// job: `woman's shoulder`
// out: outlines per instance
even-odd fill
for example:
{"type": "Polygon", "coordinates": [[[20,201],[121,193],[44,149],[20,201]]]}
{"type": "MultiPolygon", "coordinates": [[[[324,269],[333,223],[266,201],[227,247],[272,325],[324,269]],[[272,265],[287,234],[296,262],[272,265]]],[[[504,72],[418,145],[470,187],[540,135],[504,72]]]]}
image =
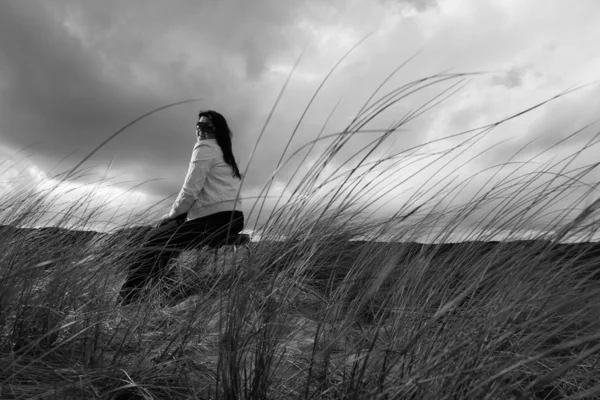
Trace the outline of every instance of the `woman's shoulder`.
{"type": "Polygon", "coordinates": [[[204,140],[195,142],[194,151],[195,157],[196,159],[200,157],[203,158],[208,158],[216,156],[217,153],[215,151],[218,146],[215,140],[204,140]]]}
{"type": "Polygon", "coordinates": [[[214,139],[206,139],[202,140],[196,141],[194,148],[197,149],[206,149],[206,150],[210,149],[214,149],[218,147],[217,141],[214,139]]]}

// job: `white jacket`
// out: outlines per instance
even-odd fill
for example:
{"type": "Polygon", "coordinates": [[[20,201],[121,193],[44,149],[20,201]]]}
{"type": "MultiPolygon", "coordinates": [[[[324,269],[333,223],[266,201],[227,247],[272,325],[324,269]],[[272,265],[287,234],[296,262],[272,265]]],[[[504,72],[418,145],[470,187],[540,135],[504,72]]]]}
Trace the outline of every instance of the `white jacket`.
{"type": "Polygon", "coordinates": [[[204,139],[196,142],[183,186],[174,203],[168,216],[174,218],[187,212],[187,220],[190,220],[210,215],[219,212],[237,210],[241,211],[241,199],[236,199],[242,181],[233,175],[233,168],[225,162],[222,150],[215,139],[204,139]]]}

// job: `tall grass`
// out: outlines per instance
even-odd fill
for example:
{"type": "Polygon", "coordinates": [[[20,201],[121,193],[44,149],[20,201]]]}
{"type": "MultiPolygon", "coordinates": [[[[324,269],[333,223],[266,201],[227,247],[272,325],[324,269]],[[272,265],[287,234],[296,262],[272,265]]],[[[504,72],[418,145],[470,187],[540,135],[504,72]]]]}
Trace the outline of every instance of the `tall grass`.
{"type": "MultiPolygon", "coordinates": [[[[96,235],[80,233],[97,223],[103,204],[89,209],[90,197],[75,204],[61,204],[53,189],[24,188],[5,195],[0,206],[3,228],[0,241],[0,398],[197,399],[336,398],[422,398],[441,399],[592,398],[600,394],[597,366],[600,343],[600,299],[593,242],[568,249],[561,242],[595,227],[589,221],[599,203],[591,203],[574,218],[568,212],[580,205],[583,178],[597,166],[571,167],[579,151],[532,171],[526,170],[539,155],[519,164],[512,159],[496,168],[497,179],[461,204],[452,201],[477,174],[455,181],[452,166],[496,127],[523,114],[519,113],[484,127],[444,138],[455,142],[451,147],[431,151],[432,142],[373,158],[394,132],[452,96],[470,74],[440,74],[409,83],[376,98],[380,86],[347,128],[339,133],[324,134],[278,163],[281,168],[307,150],[323,149],[309,171],[296,170],[290,196],[282,197],[261,231],[263,239],[234,259],[223,254],[214,265],[210,254],[201,254],[199,266],[195,251],[186,251],[173,266],[170,301],[160,284],[148,302],[119,308],[114,297],[123,281],[129,252],[138,245],[152,219],[152,208],[130,216],[122,229],[96,235]],[[446,84],[447,88],[383,132],[369,129],[369,123],[395,104],[420,91],[446,84]],[[384,219],[375,210],[392,191],[412,185],[411,196],[384,219]],[[475,230],[463,244],[442,244],[473,218],[475,230]],[[544,222],[534,241],[510,242],[518,232],[544,222]],[[575,199],[570,210],[548,217],[545,210],[568,196],[575,199]],[[367,132],[373,140],[353,152],[347,150],[351,139],[367,132]],[[49,216],[53,212],[55,231],[31,229],[49,216]],[[418,181],[423,168],[432,168],[434,181],[418,181]],[[427,233],[437,244],[425,246],[414,242],[427,233]],[[489,240],[508,231],[508,239],[492,245],[489,240]],[[412,168],[427,158],[427,167],[412,168]],[[363,240],[385,237],[387,241],[363,240]]],[[[75,170],[56,176],[74,178],[75,170]]],[[[583,149],[594,148],[596,136],[583,149]]]]}

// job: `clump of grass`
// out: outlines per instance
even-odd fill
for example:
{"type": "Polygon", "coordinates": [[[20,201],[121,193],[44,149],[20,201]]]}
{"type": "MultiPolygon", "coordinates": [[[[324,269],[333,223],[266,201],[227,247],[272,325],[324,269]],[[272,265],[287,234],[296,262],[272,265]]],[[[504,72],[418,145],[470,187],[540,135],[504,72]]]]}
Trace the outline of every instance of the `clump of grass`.
{"type": "MultiPolygon", "coordinates": [[[[127,228],[103,234],[75,233],[97,222],[100,207],[86,210],[87,198],[59,212],[53,231],[27,230],[60,208],[60,197],[32,187],[6,195],[1,206],[4,225],[12,226],[0,233],[0,243],[5,250],[0,260],[0,398],[275,398],[466,398],[481,399],[592,397],[600,392],[596,371],[600,344],[600,304],[595,267],[598,261],[597,244],[566,245],[560,242],[593,226],[588,221],[599,204],[591,203],[575,219],[559,212],[532,241],[512,242],[509,237],[540,220],[549,206],[580,189],[583,177],[596,167],[570,168],[580,151],[521,175],[518,168],[460,205],[451,201],[473,177],[452,182],[451,162],[515,115],[477,130],[450,136],[463,141],[431,154],[427,144],[373,158],[394,132],[452,95],[469,74],[441,74],[411,82],[375,99],[376,91],[345,131],[321,136],[304,147],[313,150],[317,144],[329,143],[260,230],[264,240],[251,244],[248,254],[233,260],[220,257],[214,265],[210,254],[204,254],[202,265],[196,265],[196,252],[185,252],[174,266],[176,284],[170,294],[185,301],[168,303],[163,285],[158,285],[145,303],[118,308],[114,297],[124,277],[128,255],[146,233],[152,208],[130,218],[127,228]],[[352,138],[366,130],[373,119],[408,96],[444,83],[449,87],[387,130],[374,133],[372,141],[340,160],[352,138]],[[372,208],[392,190],[413,183],[418,189],[387,218],[376,218],[372,208]],[[437,186],[418,183],[418,172],[401,173],[427,157],[439,180],[437,186]],[[483,210],[487,214],[476,219],[476,230],[467,243],[443,243],[483,210]],[[437,244],[423,245],[415,241],[428,232],[437,244]],[[489,241],[498,232],[509,232],[508,239],[494,244],[489,241]],[[327,167],[334,163],[341,166],[327,176],[327,167]],[[386,243],[366,239],[385,236],[386,243]],[[552,172],[553,179],[540,180],[552,172]]],[[[301,152],[282,158],[281,167],[301,152]]],[[[596,145],[595,137],[585,148],[596,145]]],[[[500,172],[511,162],[498,166],[500,172]]]]}

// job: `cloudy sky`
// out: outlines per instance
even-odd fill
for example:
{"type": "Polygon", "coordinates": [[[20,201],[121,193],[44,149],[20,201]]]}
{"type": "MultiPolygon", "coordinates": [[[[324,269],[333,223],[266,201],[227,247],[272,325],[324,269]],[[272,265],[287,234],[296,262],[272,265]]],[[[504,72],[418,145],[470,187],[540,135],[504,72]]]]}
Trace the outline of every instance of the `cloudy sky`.
{"type": "MultiPolygon", "coordinates": [[[[600,79],[600,2],[591,0],[242,0],[4,0],[0,2],[0,156],[2,176],[0,191],[14,190],[15,176],[38,182],[51,180],[52,174],[74,165],[116,130],[146,112],[169,103],[196,98],[201,100],[163,110],[137,123],[103,147],[83,165],[98,175],[69,182],[65,188],[100,191],[115,203],[130,195],[128,208],[135,202],[150,204],[174,195],[180,188],[195,139],[194,126],[198,109],[217,109],[228,119],[234,134],[234,152],[245,177],[243,192],[247,214],[274,170],[298,120],[326,74],[360,40],[367,38],[340,64],[312,104],[286,154],[315,138],[332,111],[336,108],[323,134],[339,132],[348,124],[383,80],[398,66],[411,59],[380,91],[380,96],[411,81],[444,72],[482,74],[442,82],[407,97],[369,123],[364,129],[384,129],[455,83],[461,87],[451,98],[401,127],[373,156],[408,148],[455,133],[493,123],[576,86],[600,79]],[[250,157],[281,88],[301,52],[302,57],[250,161],[250,157]],[[93,183],[109,170],[110,179],[99,187],[93,183]]],[[[600,108],[600,87],[590,85],[498,127],[443,168],[461,179],[507,161],[519,148],[536,138],[523,154],[533,156],[597,119],[600,108]],[[486,148],[485,155],[471,159],[486,148]]],[[[570,154],[596,134],[596,125],[536,158],[537,165],[570,154]]],[[[374,138],[372,133],[354,137],[328,168],[335,171],[343,161],[374,138]]],[[[457,193],[456,199],[467,201],[496,169],[479,174],[457,193]]],[[[402,186],[390,191],[387,203],[378,212],[394,212],[411,192],[402,186]]],[[[284,194],[296,165],[292,163],[276,177],[271,194],[284,194]]],[[[598,151],[585,151],[569,169],[592,164],[598,151]]],[[[404,167],[385,183],[388,187],[425,164],[404,167]]],[[[300,176],[317,160],[320,144],[300,167],[300,176]]],[[[464,137],[427,147],[429,152],[457,145],[464,137]]],[[[422,173],[410,186],[442,172],[434,170],[422,173]]],[[[594,183],[594,172],[585,181],[594,183]]]]}

